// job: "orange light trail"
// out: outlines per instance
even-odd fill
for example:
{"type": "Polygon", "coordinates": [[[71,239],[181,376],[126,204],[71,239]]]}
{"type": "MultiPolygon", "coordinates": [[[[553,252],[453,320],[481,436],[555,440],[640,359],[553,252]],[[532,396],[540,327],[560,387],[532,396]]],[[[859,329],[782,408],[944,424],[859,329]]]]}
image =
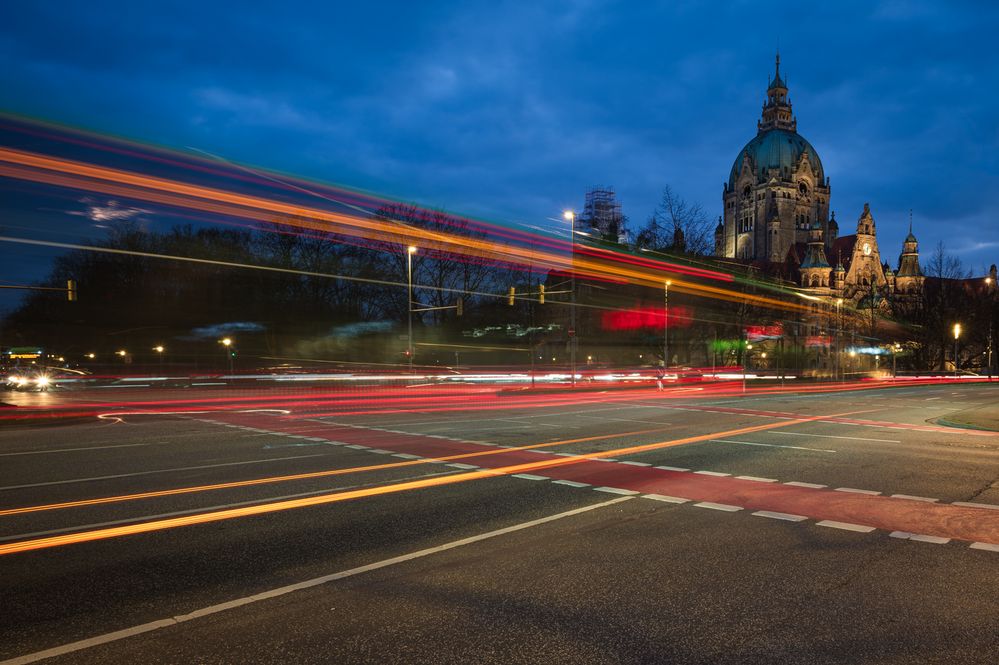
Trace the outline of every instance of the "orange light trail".
{"type": "Polygon", "coordinates": [[[451,461],[532,449],[629,436],[634,436],[663,431],[670,428],[656,428],[650,429],[586,437],[507,448],[499,448],[476,452],[366,466],[252,479],[215,484],[170,489],[66,502],[0,510],[0,517],[29,513],[123,502],[142,499],[277,483],[399,468],[442,461],[451,461]]]}
{"type": "MultiPolygon", "coordinates": [[[[0,176],[108,194],[171,206],[258,221],[273,221],[273,215],[282,216],[281,223],[314,231],[331,232],[360,237],[394,246],[406,245],[490,260],[513,257],[524,265],[573,271],[583,277],[623,280],[639,285],[659,287],[666,273],[676,274],[692,273],[702,277],[703,270],[691,271],[684,266],[665,264],[655,269],[643,265],[629,266],[608,252],[606,257],[565,254],[507,244],[454,234],[448,234],[406,225],[393,221],[367,218],[310,207],[292,205],[284,202],[119,170],[0,147],[0,176]]],[[[679,292],[730,301],[788,310],[807,311],[805,306],[765,296],[744,293],[673,277],[673,288],[679,292]]]]}
{"type": "Polygon", "coordinates": [[[0,545],[0,556],[171,529],[186,526],[211,523],[237,518],[269,514],[289,510],[330,504],[349,500],[378,496],[434,487],[576,464],[596,458],[614,457],[645,452],[718,438],[735,436],[853,414],[855,411],[827,416],[818,416],[740,428],[660,442],[633,446],[588,454],[586,458],[563,457],[490,469],[486,469],[450,476],[438,477],[298,499],[286,500],[265,504],[209,512],[199,514],[21,541],[0,545]]]}

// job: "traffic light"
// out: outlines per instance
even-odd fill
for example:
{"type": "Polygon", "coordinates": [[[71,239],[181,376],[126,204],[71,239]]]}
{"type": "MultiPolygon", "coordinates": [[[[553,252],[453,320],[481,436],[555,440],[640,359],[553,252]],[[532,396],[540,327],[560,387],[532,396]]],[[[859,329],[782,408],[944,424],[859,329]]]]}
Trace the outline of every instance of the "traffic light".
{"type": "Polygon", "coordinates": [[[71,302],[77,301],[77,285],[75,280],[69,279],[67,282],[67,300],[71,302]]]}
{"type": "Polygon", "coordinates": [[[457,317],[461,317],[463,314],[463,299],[459,297],[456,301],[456,313],[457,317]]]}
{"type": "Polygon", "coordinates": [[[545,288],[544,284],[539,284],[539,304],[545,304],[545,288]]]}
{"type": "Polygon", "coordinates": [[[515,303],[515,286],[509,287],[508,300],[508,305],[512,307],[515,303]]]}

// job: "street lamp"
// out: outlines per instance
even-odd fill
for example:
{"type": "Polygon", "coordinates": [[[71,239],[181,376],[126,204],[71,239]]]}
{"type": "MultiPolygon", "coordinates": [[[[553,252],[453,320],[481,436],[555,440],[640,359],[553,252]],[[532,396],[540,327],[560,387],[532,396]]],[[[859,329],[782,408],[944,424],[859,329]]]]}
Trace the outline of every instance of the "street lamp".
{"type": "Polygon", "coordinates": [[[664,371],[668,367],[669,359],[668,336],[668,313],[668,297],[669,287],[671,284],[671,280],[666,280],[664,283],[664,339],[664,371]]]}
{"type": "Polygon", "coordinates": [[[407,248],[407,300],[408,325],[407,344],[408,365],[409,373],[413,374],[413,361],[412,318],[413,308],[412,257],[417,252],[417,247],[410,245],[407,248]]]}
{"type": "Polygon", "coordinates": [[[839,379],[841,374],[841,355],[842,351],[840,338],[842,326],[842,320],[841,309],[843,302],[843,298],[837,298],[836,303],[837,320],[836,327],[836,347],[835,370],[836,375],[835,379],[839,379]]]}
{"type": "Polygon", "coordinates": [[[229,368],[230,382],[232,380],[233,368],[233,363],[232,352],[230,348],[234,342],[231,338],[227,337],[220,340],[220,342],[223,346],[228,360],[229,368]]]}
{"type": "Polygon", "coordinates": [[[163,363],[163,354],[165,350],[165,347],[161,345],[156,345],[152,350],[158,354],[159,360],[159,364],[162,369],[163,363]]]}
{"type": "Polygon", "coordinates": [[[563,218],[570,223],[570,321],[568,334],[569,338],[571,375],[571,386],[575,388],[576,380],[576,351],[575,290],[574,247],[575,231],[574,227],[575,215],[574,211],[567,210],[563,212],[563,218]]]}
{"type": "Polygon", "coordinates": [[[961,323],[955,323],[953,327],[954,345],[954,375],[957,379],[959,370],[958,347],[958,341],[962,330],[961,323]]]}
{"type": "Polygon", "coordinates": [[[892,376],[894,382],[897,376],[897,371],[896,360],[897,354],[901,349],[900,344],[896,342],[892,346],[892,376]]]}

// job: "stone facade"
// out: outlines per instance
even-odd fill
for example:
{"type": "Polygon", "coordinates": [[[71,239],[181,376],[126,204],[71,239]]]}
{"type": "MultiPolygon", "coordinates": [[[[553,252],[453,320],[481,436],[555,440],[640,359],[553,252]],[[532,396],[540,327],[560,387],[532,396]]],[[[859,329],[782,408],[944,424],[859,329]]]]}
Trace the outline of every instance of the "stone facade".
{"type": "Polygon", "coordinates": [[[715,231],[715,255],[754,264],[766,272],[790,276],[811,294],[849,300],[860,306],[876,305],[887,297],[912,298],[921,294],[924,281],[918,258],[918,244],[911,229],[904,243],[897,274],[882,259],[877,240],[876,224],[869,205],[865,204],[853,235],[840,236],[835,214],[829,211],[831,188],[817,153],[810,143],[797,133],[797,122],[792,112],[786,79],[781,76],[778,54],[774,76],[768,87],[757,134],[740,152],[723,187],[723,214],[715,231]]]}

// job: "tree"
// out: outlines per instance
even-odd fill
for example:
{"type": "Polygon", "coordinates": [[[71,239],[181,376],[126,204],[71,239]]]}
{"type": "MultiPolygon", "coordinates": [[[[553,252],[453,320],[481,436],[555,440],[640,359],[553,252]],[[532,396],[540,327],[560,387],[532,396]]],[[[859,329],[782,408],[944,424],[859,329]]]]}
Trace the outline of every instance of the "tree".
{"type": "Polygon", "coordinates": [[[636,237],[636,246],[661,251],[668,250],[706,256],[713,248],[712,226],[708,217],[699,203],[688,202],[667,185],[663,190],[660,203],[644,227],[640,229],[636,237]]]}

